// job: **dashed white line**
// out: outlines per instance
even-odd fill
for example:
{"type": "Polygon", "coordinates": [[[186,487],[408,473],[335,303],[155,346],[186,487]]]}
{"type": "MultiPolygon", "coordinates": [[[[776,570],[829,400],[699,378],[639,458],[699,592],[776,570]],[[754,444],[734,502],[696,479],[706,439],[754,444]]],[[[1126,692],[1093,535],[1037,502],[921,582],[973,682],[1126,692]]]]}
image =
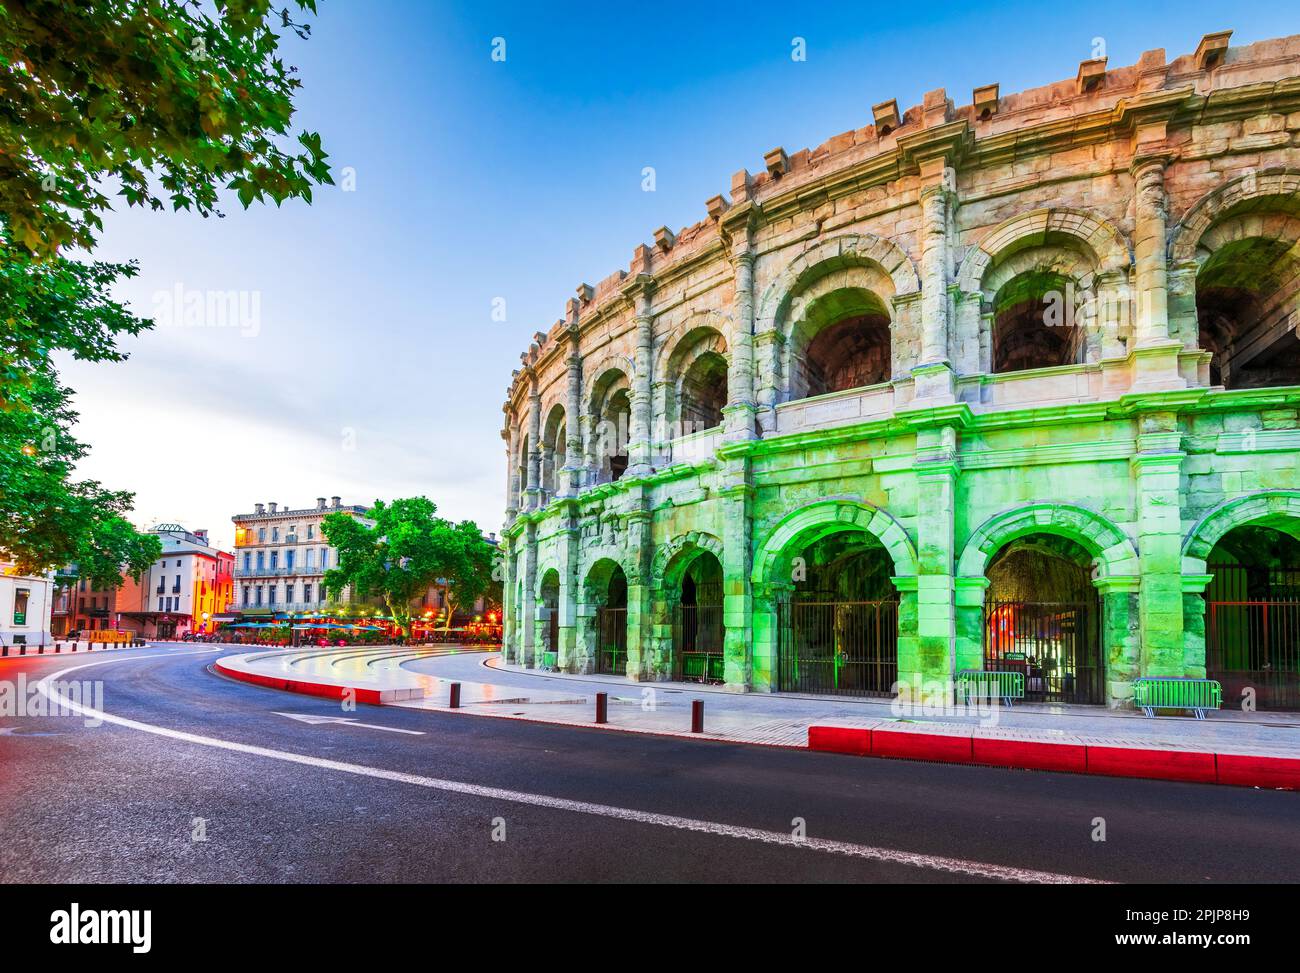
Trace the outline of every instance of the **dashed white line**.
{"type": "MultiPolygon", "coordinates": [[[[424,776],[220,739],[149,724],[94,709],[51,690],[50,685],[77,671],[111,663],[164,657],[156,655],[104,660],[72,667],[47,675],[37,685],[43,696],[82,716],[187,743],[295,764],[471,796],[691,832],[738,839],[988,879],[1024,883],[1073,884],[1103,884],[1092,878],[889,849],[814,837],[793,838],[791,834],[501,788],[424,776]]],[[[196,653],[166,653],[171,656],[196,653]]]]}

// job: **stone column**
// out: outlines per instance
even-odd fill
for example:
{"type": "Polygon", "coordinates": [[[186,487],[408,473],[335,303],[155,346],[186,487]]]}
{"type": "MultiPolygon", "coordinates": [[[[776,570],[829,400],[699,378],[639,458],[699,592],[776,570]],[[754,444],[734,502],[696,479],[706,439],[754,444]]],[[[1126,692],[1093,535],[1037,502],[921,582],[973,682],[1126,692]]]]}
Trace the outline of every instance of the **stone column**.
{"type": "Polygon", "coordinates": [[[650,462],[651,438],[653,326],[654,318],[651,308],[651,298],[654,280],[645,274],[639,274],[625,291],[632,297],[635,306],[636,338],[635,364],[636,372],[631,393],[631,427],[628,447],[629,465],[626,476],[646,476],[652,471],[650,462]]]}
{"type": "Polygon", "coordinates": [[[754,255],[745,240],[744,248],[733,253],[732,260],[735,278],[734,293],[733,332],[729,337],[730,365],[728,377],[728,404],[724,410],[725,440],[740,441],[754,438],[756,406],[754,390],[754,255]]]}
{"type": "Polygon", "coordinates": [[[918,630],[919,624],[918,599],[919,580],[917,576],[895,576],[890,579],[899,594],[897,651],[898,657],[898,692],[900,700],[920,702],[919,693],[925,679],[925,668],[920,659],[918,630]]]}
{"type": "Polygon", "coordinates": [[[561,671],[574,672],[580,671],[577,661],[577,579],[580,560],[580,542],[575,501],[570,500],[560,500],[562,526],[557,541],[558,560],[562,566],[558,599],[559,622],[558,627],[557,666],[561,671]]]}
{"type": "Polygon", "coordinates": [[[540,391],[536,373],[532,372],[530,378],[528,434],[527,477],[524,509],[531,510],[538,509],[541,505],[540,473],[541,455],[541,402],[540,391]]]}
{"type": "Polygon", "coordinates": [[[1141,582],[1139,598],[1141,629],[1140,675],[1183,676],[1184,658],[1181,497],[1180,477],[1183,454],[1176,413],[1147,413],[1139,416],[1139,451],[1131,460],[1138,504],[1138,546],[1141,582]]]}
{"type": "Polygon", "coordinates": [[[567,392],[565,416],[566,456],[560,479],[560,494],[564,496],[575,496],[584,485],[582,419],[582,361],[579,342],[579,331],[576,314],[576,301],[570,301],[572,325],[568,333],[569,353],[567,360],[567,392]]]}

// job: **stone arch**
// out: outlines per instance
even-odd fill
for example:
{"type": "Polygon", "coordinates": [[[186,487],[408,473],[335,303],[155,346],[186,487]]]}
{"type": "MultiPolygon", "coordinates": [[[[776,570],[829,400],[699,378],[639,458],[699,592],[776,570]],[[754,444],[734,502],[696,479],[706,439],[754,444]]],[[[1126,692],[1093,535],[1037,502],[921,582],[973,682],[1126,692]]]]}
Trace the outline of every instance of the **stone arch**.
{"type": "Polygon", "coordinates": [[[920,279],[912,259],[895,242],[867,233],[855,233],[835,237],[809,246],[787,263],[765,289],[757,304],[755,316],[756,330],[772,327],[797,290],[808,282],[810,275],[824,269],[828,271],[842,267],[872,264],[879,266],[893,281],[894,298],[920,292],[920,279]]]}
{"type": "Polygon", "coordinates": [[[1184,575],[1202,575],[1207,572],[1206,561],[1213,548],[1223,536],[1236,527],[1251,523],[1263,523],[1300,538],[1300,491],[1280,490],[1255,493],[1229,500],[1212,509],[1199,519],[1186,534],[1182,549],[1184,575]]]}
{"type": "Polygon", "coordinates": [[[1064,207],[1038,209],[1011,217],[995,227],[975,246],[968,251],[958,270],[957,280],[961,293],[985,292],[985,276],[990,266],[1014,248],[1026,248],[1045,244],[1054,236],[1068,236],[1082,244],[1095,259],[1096,273],[1127,272],[1132,263],[1131,251],[1121,231],[1112,223],[1083,211],[1064,207]]]}
{"type": "Polygon", "coordinates": [[[621,373],[630,385],[634,385],[636,378],[636,370],[632,360],[621,354],[609,353],[589,365],[585,360],[583,366],[584,386],[582,392],[582,400],[587,414],[591,414],[602,386],[615,373],[621,373]]]}
{"type": "Polygon", "coordinates": [[[799,550],[823,536],[841,530],[860,529],[876,537],[891,556],[897,577],[912,577],[916,575],[918,558],[915,546],[902,525],[886,511],[857,498],[843,497],[821,499],[804,505],[786,515],[769,534],[758,550],[750,578],[756,585],[789,578],[787,568],[797,541],[799,550]]]}
{"type": "Polygon", "coordinates": [[[653,559],[651,572],[652,582],[655,587],[662,587],[666,581],[680,574],[696,555],[706,552],[711,553],[722,563],[723,559],[723,544],[715,535],[700,531],[692,531],[673,538],[658,548],[653,559]],[[692,556],[684,558],[679,557],[684,551],[692,556]]]}
{"type": "Polygon", "coordinates": [[[557,400],[541,413],[545,417],[543,422],[540,442],[541,464],[539,471],[539,485],[545,494],[552,495],[558,492],[558,470],[565,465],[567,441],[567,417],[564,405],[557,400]]]}
{"type": "Polygon", "coordinates": [[[1280,167],[1247,174],[1226,183],[1207,193],[1188,210],[1170,236],[1169,255],[1171,266],[1195,262],[1199,242],[1213,224],[1227,212],[1251,200],[1273,197],[1292,198],[1300,197],[1300,170],[1280,167]]]}
{"type": "Polygon", "coordinates": [[[670,374],[675,359],[683,355],[683,345],[688,346],[695,335],[711,330],[722,336],[725,343],[729,348],[733,337],[734,322],[730,314],[711,308],[692,311],[669,329],[656,338],[656,353],[651,374],[658,380],[670,374]]]}
{"type": "Polygon", "coordinates": [[[1018,507],[994,515],[974,531],[966,543],[958,560],[957,576],[971,578],[983,578],[989,561],[1003,546],[1021,537],[1035,533],[1046,533],[1065,537],[1078,543],[1099,562],[1099,576],[1106,578],[1132,577],[1139,573],[1138,557],[1135,545],[1122,530],[1101,514],[1076,504],[1061,502],[1041,502],[1018,507]]]}

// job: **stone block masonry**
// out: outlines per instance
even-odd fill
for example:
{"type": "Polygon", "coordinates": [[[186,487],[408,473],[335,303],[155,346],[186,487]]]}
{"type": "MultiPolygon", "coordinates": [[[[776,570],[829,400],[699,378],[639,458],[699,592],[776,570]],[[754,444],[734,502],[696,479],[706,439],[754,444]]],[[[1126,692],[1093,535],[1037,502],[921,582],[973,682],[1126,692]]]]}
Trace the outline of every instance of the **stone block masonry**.
{"type": "Polygon", "coordinates": [[[702,221],[637,247],[628,269],[578,288],[563,317],[523,353],[506,401],[505,654],[510,661],[572,672],[612,671],[643,680],[702,678],[741,691],[948,695],[956,671],[985,667],[1021,673],[1028,698],[1124,706],[1138,676],[1220,677],[1230,706],[1257,687],[1270,705],[1299,705],[1300,566],[1300,35],[1232,48],[1216,33],[1196,52],[1171,59],[1154,49],[1129,68],[1088,61],[1073,78],[1017,95],[985,85],[961,108],[940,89],[904,113],[882,99],[875,122],[806,151],[770,151],[763,172],[738,172],[702,221]]]}

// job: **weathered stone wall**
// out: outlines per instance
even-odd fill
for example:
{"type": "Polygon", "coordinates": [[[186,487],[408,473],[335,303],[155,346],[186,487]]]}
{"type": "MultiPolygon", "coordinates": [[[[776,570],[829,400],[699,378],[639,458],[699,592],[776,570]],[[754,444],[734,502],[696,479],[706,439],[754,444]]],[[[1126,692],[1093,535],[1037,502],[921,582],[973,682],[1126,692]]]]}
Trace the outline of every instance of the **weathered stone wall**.
{"type": "Polygon", "coordinates": [[[617,564],[628,580],[627,674],[640,679],[667,678],[674,650],[671,617],[686,564],[706,552],[723,564],[727,683],[739,689],[775,689],[778,605],[790,594],[789,561],[809,540],[836,529],[863,531],[891,554],[899,598],[899,681],[942,680],[980,663],[986,564],[1007,544],[1035,532],[1071,538],[1090,555],[1102,609],[1108,699],[1122,702],[1135,675],[1204,673],[1204,555],[1191,555],[1199,523],[1260,497],[1273,524],[1300,501],[1300,381],[1279,335],[1295,342],[1296,292],[1281,285],[1266,295],[1270,309],[1233,352],[1272,365],[1266,388],[1213,387],[1210,355],[1199,342],[1197,274],[1217,250],[1223,263],[1249,251],[1272,258],[1268,280],[1293,273],[1300,234],[1300,36],[1228,48],[1226,35],[1208,35],[1195,53],[1171,60],[1154,50],[1127,68],[1086,61],[1077,78],[1004,98],[985,88],[958,109],[941,89],[901,115],[892,101],[875,106],[876,123],[798,153],[769,152],[764,173],[737,172],[728,196],[711,198],[706,220],[638,247],[628,270],[579,288],[564,317],[524,353],[507,398],[506,656],[526,664],[588,672],[595,664],[594,619],[607,573],[617,564]],[[1045,297],[1032,287],[1064,281],[1079,363],[994,374],[993,355],[1000,300],[1045,297]],[[858,315],[889,316],[889,382],[804,398],[807,344],[817,329],[858,315]],[[710,430],[683,427],[682,393],[690,367],[703,354],[721,354],[728,370],[723,424],[710,430]],[[558,582],[556,637],[542,587],[558,582]],[[626,415],[607,408],[617,390],[626,390],[626,415]]]}

